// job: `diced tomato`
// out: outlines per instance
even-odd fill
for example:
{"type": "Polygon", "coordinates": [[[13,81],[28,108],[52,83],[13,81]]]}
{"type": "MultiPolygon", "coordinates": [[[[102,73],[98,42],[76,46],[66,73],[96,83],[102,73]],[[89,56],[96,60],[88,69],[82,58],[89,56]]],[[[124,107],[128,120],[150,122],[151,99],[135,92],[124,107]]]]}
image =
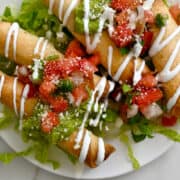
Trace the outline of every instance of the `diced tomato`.
{"type": "Polygon", "coordinates": [[[170,9],[169,8],[171,14],[179,26],[180,24],[180,5],[178,4],[171,6],[170,9]]]}
{"type": "Polygon", "coordinates": [[[55,61],[50,61],[46,63],[44,70],[44,78],[47,80],[54,80],[56,78],[58,79],[62,77],[65,77],[74,71],[78,70],[79,66],[79,60],[78,60],[75,58],[69,58],[67,59],[55,61]]]}
{"type": "Polygon", "coordinates": [[[97,71],[97,69],[95,65],[89,61],[88,61],[85,59],[81,60],[83,61],[79,61],[80,68],[79,66],[80,70],[79,68],[80,72],[82,72],[83,73],[85,77],[92,78],[93,74],[97,71]]]}
{"type": "Polygon", "coordinates": [[[116,45],[116,46],[121,47],[119,48],[125,47],[131,44],[133,40],[133,31],[129,28],[128,28],[127,24],[121,24],[123,25],[118,25],[113,33],[111,39],[112,37],[112,39],[116,45]]]}
{"type": "Polygon", "coordinates": [[[74,41],[71,41],[66,51],[65,56],[66,58],[73,57],[82,57],[86,55],[86,51],[85,50],[77,40],[72,40],[74,41]]]}
{"type": "Polygon", "coordinates": [[[30,98],[35,97],[36,93],[38,90],[36,86],[35,86],[31,83],[29,83],[30,89],[28,94],[28,98],[30,98]]]}
{"type": "Polygon", "coordinates": [[[168,127],[168,126],[172,126],[176,125],[177,121],[177,117],[173,116],[167,116],[169,115],[165,116],[164,116],[161,121],[162,125],[168,127]]]}
{"type": "Polygon", "coordinates": [[[90,58],[89,56],[88,60],[89,61],[95,66],[98,66],[96,65],[100,64],[100,54],[98,53],[93,54],[90,58]]]}
{"type": "Polygon", "coordinates": [[[56,89],[55,85],[56,84],[54,84],[50,81],[43,81],[39,88],[39,92],[42,97],[46,100],[48,97],[49,99],[49,95],[50,96],[53,91],[54,93],[55,87],[56,89]]]}
{"type": "Polygon", "coordinates": [[[161,90],[156,88],[151,88],[153,89],[143,90],[141,91],[139,95],[134,96],[132,100],[133,104],[136,104],[141,108],[145,107],[159,100],[163,97],[162,91],[161,90]]]}
{"type": "Polygon", "coordinates": [[[47,115],[46,114],[43,118],[42,116],[41,126],[41,130],[45,133],[50,133],[54,127],[56,127],[60,122],[57,114],[53,112],[48,112],[47,115]]]}
{"type": "Polygon", "coordinates": [[[152,11],[148,10],[145,10],[144,13],[145,22],[151,24],[153,24],[155,19],[154,20],[154,15],[152,11]]]}
{"type": "Polygon", "coordinates": [[[44,79],[50,81],[55,79],[64,78],[71,74],[73,72],[78,72],[78,71],[83,73],[85,77],[92,77],[93,73],[97,71],[97,68],[90,62],[86,59],[70,58],[66,59],[57,61],[51,61],[46,64],[44,70],[44,79]]]}
{"type": "Polygon", "coordinates": [[[88,93],[86,89],[82,86],[78,86],[80,87],[75,88],[72,93],[73,96],[75,100],[75,104],[78,105],[82,102],[88,99],[88,93]]]}
{"type": "Polygon", "coordinates": [[[111,0],[111,4],[110,4],[112,8],[118,11],[122,11],[126,9],[133,9],[131,10],[138,8],[136,7],[140,5],[144,2],[141,0],[111,0]]]}
{"type": "Polygon", "coordinates": [[[51,105],[54,112],[55,111],[57,113],[63,112],[67,110],[68,108],[68,101],[62,97],[56,97],[58,98],[53,98],[49,99],[51,105]]]}
{"type": "Polygon", "coordinates": [[[138,83],[135,88],[137,89],[140,88],[140,89],[143,88],[152,88],[156,87],[158,82],[157,81],[157,80],[152,74],[148,73],[147,75],[146,73],[138,83]]]}
{"type": "Polygon", "coordinates": [[[142,38],[144,44],[143,47],[141,54],[142,55],[144,55],[150,48],[152,44],[153,36],[153,32],[147,31],[145,31],[142,38]]]}
{"type": "Polygon", "coordinates": [[[129,21],[129,15],[128,11],[125,10],[117,14],[115,18],[116,22],[118,25],[127,24],[129,21]]]}

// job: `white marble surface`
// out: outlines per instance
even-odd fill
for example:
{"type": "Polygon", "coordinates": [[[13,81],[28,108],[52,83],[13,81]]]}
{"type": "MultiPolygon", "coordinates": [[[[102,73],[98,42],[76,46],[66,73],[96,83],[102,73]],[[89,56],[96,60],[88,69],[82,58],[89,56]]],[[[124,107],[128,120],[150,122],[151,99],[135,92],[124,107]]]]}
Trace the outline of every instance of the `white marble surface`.
{"type": "MultiPolygon", "coordinates": [[[[134,172],[120,177],[115,178],[112,180],[161,180],[159,179],[168,180],[179,180],[180,178],[180,172],[179,168],[180,160],[180,144],[175,144],[168,152],[156,160],[137,171],[134,172]]],[[[0,180],[12,180],[10,179],[17,180],[67,180],[69,179],[63,177],[57,176],[39,169],[34,166],[22,158],[19,158],[9,165],[4,165],[0,163],[0,180]]],[[[8,151],[12,151],[11,150],[0,138],[0,152],[8,151]]]]}

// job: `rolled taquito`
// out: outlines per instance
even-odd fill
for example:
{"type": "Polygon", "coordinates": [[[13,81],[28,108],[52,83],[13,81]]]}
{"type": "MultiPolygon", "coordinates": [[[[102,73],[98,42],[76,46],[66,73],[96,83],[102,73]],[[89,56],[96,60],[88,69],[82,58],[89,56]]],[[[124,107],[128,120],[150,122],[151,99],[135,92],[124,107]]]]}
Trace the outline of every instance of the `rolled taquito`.
{"type": "Polygon", "coordinates": [[[39,38],[36,36],[21,29],[17,23],[10,24],[10,23],[0,21],[0,55],[8,58],[11,60],[15,60],[17,64],[21,64],[28,65],[33,63],[33,59],[36,58],[40,59],[41,58],[43,59],[53,55],[57,55],[60,59],[62,57],[60,53],[54,48],[52,44],[48,42],[49,41],[41,37],[39,38]]]}
{"type": "MultiPolygon", "coordinates": [[[[101,60],[100,60],[102,65],[110,71],[110,75],[113,76],[116,81],[120,80],[124,81],[132,79],[134,70],[134,59],[135,58],[131,57],[128,64],[124,70],[123,71],[120,77],[119,77],[117,73],[119,69],[121,71],[119,68],[123,66],[122,64],[127,60],[127,55],[122,55],[119,51],[119,50],[114,43],[110,38],[107,31],[103,31],[100,40],[95,49],[94,52],[98,52],[100,54],[101,60]],[[110,46],[113,51],[112,54],[111,67],[109,67],[108,62],[108,57],[110,54],[109,50],[110,46]]],[[[85,35],[80,34],[76,33],[74,28],[75,26],[75,13],[74,9],[68,17],[69,18],[65,17],[65,13],[68,12],[72,4],[73,0],[65,0],[67,1],[61,0],[54,0],[53,3],[52,9],[54,13],[58,18],[59,16],[59,10],[60,4],[64,4],[61,12],[62,14],[62,19],[67,19],[67,21],[65,24],[66,26],[73,35],[85,46],[86,46],[85,35]]],[[[137,64],[137,68],[139,68],[140,67],[142,63],[140,58],[138,58],[137,64]]],[[[44,0],[44,2],[48,7],[50,3],[50,0],[44,0]]],[[[148,69],[145,65],[143,74],[144,72],[145,74],[148,70],[148,69]]],[[[76,0],[76,5],[77,7],[80,2],[80,0],[76,0]]]]}
{"type": "MultiPolygon", "coordinates": [[[[22,112],[22,102],[24,103],[24,107],[23,112],[24,110],[24,115],[29,116],[33,114],[33,111],[39,99],[35,98],[22,97],[24,93],[23,93],[26,86],[19,81],[14,77],[13,77],[6,75],[0,71],[0,92],[1,96],[0,97],[0,101],[7,106],[15,111],[16,107],[19,114],[21,110],[22,112]],[[14,86],[14,85],[16,81],[16,86],[14,86]],[[21,100],[25,98],[24,101],[21,100]],[[15,103],[14,101],[15,98],[15,103]]],[[[75,140],[78,132],[74,132],[66,141],[62,141],[57,144],[57,146],[65,151],[70,154],[78,158],[80,157],[82,147],[85,136],[86,131],[89,135],[91,140],[89,145],[89,149],[86,157],[85,162],[89,167],[94,168],[98,166],[97,161],[98,151],[98,144],[99,138],[87,130],[85,128],[84,131],[83,137],[79,144],[80,148],[76,149],[74,148],[75,144],[75,140]]],[[[104,144],[104,151],[105,149],[104,156],[104,160],[106,160],[115,150],[115,149],[112,145],[108,144],[104,144]]]]}
{"type": "Polygon", "coordinates": [[[153,45],[150,50],[149,53],[153,60],[153,62],[159,74],[157,76],[160,82],[162,82],[162,86],[164,90],[166,96],[167,102],[167,106],[168,110],[172,112],[172,114],[177,115],[175,116],[180,116],[180,89],[179,91],[180,83],[180,47],[180,31],[179,27],[169,12],[169,11],[163,0],[155,0],[154,4],[153,5],[152,10],[155,15],[160,14],[163,16],[168,16],[167,20],[167,24],[163,27],[159,28],[156,26],[151,27],[151,31],[153,31],[154,35],[154,41],[153,45]],[[158,43],[158,38],[160,38],[159,41],[158,43]]]}
{"type": "MultiPolygon", "coordinates": [[[[17,61],[15,62],[19,65],[30,65],[33,63],[33,59],[35,58],[39,58],[41,54],[40,55],[41,51],[40,50],[38,55],[38,53],[36,54],[34,53],[36,49],[38,44],[39,44],[39,49],[41,50],[43,47],[43,38],[41,43],[41,39],[34,35],[20,28],[19,27],[19,31],[17,40],[16,45],[17,43],[16,53],[16,57],[14,60],[13,53],[13,38],[11,38],[9,53],[9,56],[10,60],[17,61]]],[[[1,33],[0,42],[0,55],[5,56],[5,47],[7,36],[7,35],[12,24],[5,22],[0,22],[0,35],[1,33]]],[[[63,59],[64,56],[60,52],[56,50],[52,44],[48,43],[45,48],[43,54],[44,52],[44,58],[55,55],[59,56],[59,59],[63,59]]],[[[94,84],[98,84],[97,83],[100,79],[100,77],[96,75],[94,75],[93,78],[94,84]]],[[[108,90],[108,84],[107,82],[106,90],[108,90]]]]}

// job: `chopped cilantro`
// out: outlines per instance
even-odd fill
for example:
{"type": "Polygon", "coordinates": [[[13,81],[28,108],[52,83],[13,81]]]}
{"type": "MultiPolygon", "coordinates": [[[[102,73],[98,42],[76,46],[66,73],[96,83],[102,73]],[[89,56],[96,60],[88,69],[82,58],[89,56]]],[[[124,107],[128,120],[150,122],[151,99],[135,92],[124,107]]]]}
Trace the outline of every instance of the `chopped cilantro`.
{"type": "Polygon", "coordinates": [[[57,60],[59,57],[59,55],[51,55],[47,57],[44,59],[47,61],[57,60]]]}
{"type": "Polygon", "coordinates": [[[124,94],[128,94],[127,93],[132,91],[132,87],[131,86],[127,84],[123,84],[122,86],[122,90],[124,94]]]}
{"type": "Polygon", "coordinates": [[[64,80],[60,80],[58,84],[57,83],[58,91],[65,93],[66,92],[71,92],[73,89],[73,82],[71,80],[67,79],[62,79],[64,80]]]}
{"type": "Polygon", "coordinates": [[[161,28],[166,25],[168,18],[168,16],[167,15],[163,15],[159,13],[159,14],[156,15],[155,19],[155,23],[158,28],[161,28]]]}
{"type": "Polygon", "coordinates": [[[125,47],[121,48],[120,47],[120,51],[121,55],[127,55],[129,52],[130,51],[129,48],[125,47]]]}

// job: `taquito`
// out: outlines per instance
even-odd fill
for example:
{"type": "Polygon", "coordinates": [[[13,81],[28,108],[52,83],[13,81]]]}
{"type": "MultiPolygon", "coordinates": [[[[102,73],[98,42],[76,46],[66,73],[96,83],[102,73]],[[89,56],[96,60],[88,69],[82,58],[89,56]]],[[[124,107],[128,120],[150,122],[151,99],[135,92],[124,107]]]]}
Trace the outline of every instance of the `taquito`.
{"type": "Polygon", "coordinates": [[[0,21],[0,36],[1,34],[0,43],[0,54],[1,56],[5,56],[11,60],[15,60],[17,64],[20,64],[29,65],[33,63],[33,59],[36,58],[40,59],[41,58],[43,59],[53,55],[58,55],[60,59],[62,56],[59,51],[56,50],[53,45],[43,38],[39,38],[36,36],[20,28],[17,23],[14,23],[14,27],[12,24],[5,22],[0,21]]]}
{"type": "MultiPolygon", "coordinates": [[[[9,55],[10,60],[17,61],[15,62],[19,65],[30,65],[33,63],[33,59],[35,58],[39,58],[39,55],[41,54],[34,54],[34,52],[40,39],[36,36],[20,28],[19,27],[19,31],[17,40],[16,59],[17,60],[14,59],[13,54],[13,38],[11,38],[10,48],[10,52],[11,52],[9,55]],[[22,47],[27,47],[25,48],[22,47]]],[[[0,22],[0,32],[1,36],[0,41],[0,55],[5,56],[5,44],[7,36],[9,29],[12,25],[12,24],[5,22],[0,22]]],[[[52,44],[48,43],[45,49],[44,50],[44,58],[55,55],[59,56],[58,60],[59,59],[63,59],[64,56],[60,52],[56,50],[52,44]]],[[[100,77],[96,75],[94,75],[93,78],[94,84],[98,84],[97,83],[100,79],[100,77]]],[[[43,43],[43,41],[40,45],[39,43],[39,49],[42,49],[43,43]]],[[[107,82],[107,86],[106,90],[107,90],[108,86],[109,86],[107,82]]],[[[104,92],[108,93],[107,92],[107,91],[104,92]]]]}
{"type": "Polygon", "coordinates": [[[158,78],[161,83],[162,81],[162,85],[168,102],[168,110],[172,110],[172,114],[179,116],[180,114],[180,101],[178,89],[180,85],[180,48],[178,47],[180,43],[180,30],[178,26],[173,18],[169,12],[169,11],[163,0],[155,0],[154,4],[153,5],[152,10],[155,15],[160,14],[164,16],[168,16],[167,22],[166,26],[160,29],[155,26],[151,27],[151,31],[153,31],[154,35],[154,44],[150,50],[149,55],[152,56],[154,65],[159,73],[158,78]],[[162,38],[161,38],[159,43],[157,43],[157,39],[161,36],[159,35],[162,34],[162,38]],[[160,48],[158,52],[154,51],[154,49],[157,49],[160,48]],[[164,46],[162,46],[165,41],[167,42],[164,46]],[[168,37],[169,39],[168,43],[167,41],[168,37]],[[165,30],[163,34],[163,29],[165,30]],[[175,51],[177,51],[176,53],[175,55],[175,51]],[[174,37],[171,36],[173,35],[174,37]]]}
{"type": "MultiPolygon", "coordinates": [[[[127,57],[127,55],[122,55],[119,51],[119,50],[114,43],[110,38],[107,31],[103,31],[99,43],[98,42],[96,49],[93,51],[99,53],[101,58],[101,63],[104,67],[110,71],[112,76],[116,76],[115,75],[127,57]],[[110,69],[108,66],[108,60],[109,52],[109,48],[110,46],[113,50],[112,59],[112,65],[110,69]]],[[[85,35],[80,34],[76,33],[74,28],[75,26],[75,14],[74,9],[69,16],[67,20],[66,25],[70,32],[85,46],[86,46],[85,35]]],[[[63,3],[62,13],[62,17],[64,17],[65,14],[70,6],[70,5],[72,2],[72,0],[65,0],[67,1],[61,0],[55,0],[52,9],[54,13],[58,18],[59,16],[59,8],[60,3],[63,3]]],[[[132,79],[134,70],[134,58],[132,57],[128,64],[122,73],[120,77],[120,80],[124,81],[132,79]]],[[[139,57],[138,60],[137,67],[140,67],[141,63],[141,59],[139,57]]],[[[45,3],[48,7],[49,5],[50,0],[44,0],[45,3]]],[[[145,65],[144,72],[145,74],[148,70],[149,71],[147,67],[145,65]]],[[[80,2],[80,0],[75,1],[78,3],[76,5],[77,7],[80,2]]],[[[117,77],[113,78],[118,81],[119,80],[117,75],[117,77]]]]}
{"type": "MultiPolygon", "coordinates": [[[[85,136],[85,132],[88,132],[90,136],[91,141],[90,143],[88,152],[86,157],[85,162],[89,167],[94,168],[98,166],[97,162],[98,150],[98,142],[99,138],[87,130],[85,128],[84,131],[83,137],[80,143],[80,148],[76,149],[74,148],[75,142],[76,137],[78,132],[74,132],[66,141],[62,141],[57,144],[57,146],[65,151],[70,154],[78,158],[79,158],[83,144],[84,136],[85,136]]],[[[17,80],[16,86],[16,90],[14,90],[14,83],[16,80],[16,78],[8,76],[1,72],[0,71],[0,75],[1,83],[3,78],[3,84],[1,86],[1,96],[0,101],[4,104],[8,106],[10,108],[15,110],[14,107],[14,97],[16,97],[16,102],[15,102],[17,109],[18,113],[19,112],[23,109],[21,109],[21,104],[23,96],[23,90],[25,89],[25,85],[21,83],[21,82],[17,80]]],[[[29,98],[27,97],[24,102],[24,110],[23,110],[25,115],[28,116],[32,115],[34,109],[39,99],[35,98],[29,98]]],[[[105,160],[116,150],[113,146],[109,144],[105,144],[104,147],[105,150],[104,155],[104,160],[105,160]]]]}
{"type": "MultiPolygon", "coordinates": [[[[176,31],[177,35],[164,47],[156,54],[150,54],[153,58],[153,62],[158,72],[160,72],[163,70],[175,48],[177,52],[173,65],[168,68],[174,69],[179,64],[180,58],[180,51],[178,50],[177,43],[180,38],[180,34],[178,31],[178,27],[174,20],[171,16],[168,9],[163,1],[164,0],[155,0],[155,1],[152,7],[153,14],[157,14],[159,13],[164,15],[168,15],[168,23],[166,26],[166,30],[165,34],[161,40],[167,39],[172,33],[176,31]]],[[[108,65],[107,61],[108,57],[108,47],[112,46],[113,52],[112,63],[112,67],[111,71],[113,76],[117,71],[126,58],[126,56],[122,56],[119,52],[118,48],[115,45],[110,39],[107,31],[104,31],[98,44],[95,50],[99,52],[101,56],[101,61],[102,65],[108,69],[108,65]]],[[[176,97],[180,95],[180,86],[179,88],[180,81],[180,77],[179,72],[176,76],[167,82],[163,82],[163,87],[168,103],[167,105],[169,112],[173,107],[172,114],[180,115],[178,112],[180,112],[178,109],[180,108],[180,99],[176,97]],[[178,101],[174,104],[175,99],[178,101]]],[[[69,30],[82,44],[86,45],[85,35],[81,35],[75,32],[75,13],[76,12],[72,11],[66,23],[66,25],[69,30]]],[[[59,8],[61,3],[63,3],[62,16],[63,18],[69,7],[72,2],[72,0],[63,1],[59,0],[55,0],[54,4],[52,8],[53,12],[59,17],[59,8]]],[[[125,69],[122,74],[120,80],[127,80],[132,77],[134,72],[133,69],[134,64],[132,60],[125,69]]],[[[151,28],[154,33],[154,41],[157,38],[161,30],[155,26],[151,27],[151,28]]],[[[51,0],[44,0],[45,4],[48,6],[51,0]]],[[[77,1],[77,7],[80,2],[80,0],[77,1]]],[[[167,74],[171,73],[170,69],[167,74]]],[[[158,49],[159,47],[154,48],[158,49]]],[[[177,67],[176,70],[177,72],[177,67]]]]}

